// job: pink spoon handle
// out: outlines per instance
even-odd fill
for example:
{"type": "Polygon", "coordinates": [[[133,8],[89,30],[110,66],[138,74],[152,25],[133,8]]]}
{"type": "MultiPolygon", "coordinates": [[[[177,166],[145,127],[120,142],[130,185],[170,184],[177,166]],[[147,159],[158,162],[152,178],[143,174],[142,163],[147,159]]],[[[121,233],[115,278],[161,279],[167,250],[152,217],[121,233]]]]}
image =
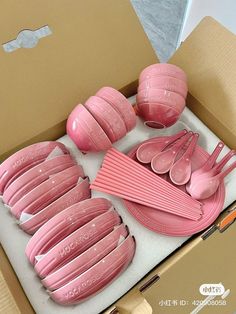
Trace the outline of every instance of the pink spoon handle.
{"type": "Polygon", "coordinates": [[[216,176],[220,179],[218,180],[223,180],[225,176],[227,176],[230,172],[236,168],[236,161],[232,163],[227,169],[223,171],[219,174],[216,176]]]}
{"type": "Polygon", "coordinates": [[[183,146],[188,140],[192,135],[192,132],[189,132],[181,138],[180,137],[179,141],[174,144],[170,149],[173,153],[173,154],[177,155],[180,150],[181,150],[183,146]]]}
{"type": "Polygon", "coordinates": [[[214,166],[214,170],[217,172],[221,171],[226,164],[232,157],[236,155],[236,151],[232,150],[226,154],[219,162],[220,163],[218,163],[214,166]]]}
{"type": "Polygon", "coordinates": [[[205,171],[210,170],[213,166],[215,163],[217,159],[217,158],[222,150],[224,146],[224,143],[223,142],[219,142],[215,148],[213,152],[207,160],[203,167],[205,171]]]}
{"type": "Polygon", "coordinates": [[[197,133],[195,133],[192,138],[190,143],[184,155],[185,158],[190,158],[194,151],[199,137],[199,134],[197,133]]]}

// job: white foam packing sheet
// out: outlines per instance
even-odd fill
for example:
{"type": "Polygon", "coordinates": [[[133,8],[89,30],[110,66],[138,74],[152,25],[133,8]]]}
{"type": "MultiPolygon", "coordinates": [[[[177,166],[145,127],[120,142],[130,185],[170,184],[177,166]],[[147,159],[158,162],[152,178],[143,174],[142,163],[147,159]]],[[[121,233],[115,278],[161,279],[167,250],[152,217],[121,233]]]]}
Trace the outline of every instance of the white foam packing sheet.
{"type": "MultiPolygon", "coordinates": [[[[122,217],[124,223],[128,225],[130,232],[136,238],[136,252],[133,261],[126,271],[109,286],[101,292],[82,303],[74,306],[65,307],[57,304],[51,300],[24,254],[25,248],[30,236],[26,234],[18,227],[16,222],[2,202],[0,204],[1,215],[0,222],[0,240],[18,277],[27,296],[37,314],[67,314],[72,313],[89,314],[98,313],[106,308],[124,294],[152,269],[187,240],[187,237],[171,237],[157,234],[147,229],[138,223],[129,213],[118,198],[98,192],[93,191],[92,196],[104,196],[111,200],[117,210],[122,217]]],[[[146,127],[139,119],[135,129],[130,132],[127,136],[114,145],[119,151],[126,152],[136,144],[151,137],[167,134],[171,134],[187,126],[189,129],[200,133],[199,144],[209,152],[212,151],[219,140],[190,110],[186,108],[181,116],[180,121],[170,128],[163,130],[157,130],[146,127]]],[[[85,155],[78,150],[67,135],[58,140],[65,144],[83,167],[85,172],[89,177],[91,182],[94,179],[104,157],[104,153],[89,153],[85,155]]],[[[236,178],[236,170],[225,179],[226,191],[226,196],[224,208],[231,204],[236,198],[235,190],[236,178]]],[[[222,154],[226,153],[229,149],[225,147],[222,154]]]]}

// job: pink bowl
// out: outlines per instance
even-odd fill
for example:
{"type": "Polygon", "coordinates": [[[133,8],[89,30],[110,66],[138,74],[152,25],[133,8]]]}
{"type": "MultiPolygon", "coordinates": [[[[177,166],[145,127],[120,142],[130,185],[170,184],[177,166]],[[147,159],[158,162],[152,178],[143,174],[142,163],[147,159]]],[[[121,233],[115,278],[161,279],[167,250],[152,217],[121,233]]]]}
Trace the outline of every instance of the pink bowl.
{"type": "Polygon", "coordinates": [[[33,144],[18,151],[5,160],[0,166],[0,196],[8,186],[18,177],[23,173],[38,164],[45,160],[52,151],[56,148],[61,149],[64,154],[69,154],[69,152],[65,146],[62,143],[54,141],[48,141],[44,142],[33,144]]]}
{"type": "Polygon", "coordinates": [[[96,95],[105,100],[114,108],[123,120],[125,124],[127,131],[128,132],[134,128],[136,124],[136,116],[133,108],[131,104],[124,95],[115,89],[111,87],[102,87],[96,94],[96,95]]]}
{"type": "Polygon", "coordinates": [[[168,127],[172,125],[179,119],[180,113],[168,106],[163,105],[158,103],[150,103],[146,104],[138,104],[137,109],[138,107],[138,115],[142,117],[144,120],[146,125],[147,125],[154,128],[163,128],[168,127]]]}
{"type": "Polygon", "coordinates": [[[79,104],[74,109],[69,116],[67,122],[67,133],[81,151],[85,152],[92,151],[100,151],[108,149],[112,146],[111,142],[103,130],[98,123],[89,112],[83,105],[79,104]]]}
{"type": "Polygon", "coordinates": [[[65,265],[42,280],[43,285],[49,290],[55,290],[62,287],[89,269],[107,255],[116,248],[119,244],[121,239],[128,237],[128,229],[122,224],[114,228],[114,230],[83,253],[75,258],[65,265]]]}
{"type": "Polygon", "coordinates": [[[120,139],[126,135],[126,128],[125,124],[123,120],[117,112],[108,102],[101,98],[97,96],[91,96],[85,103],[84,105],[88,111],[89,111],[99,124],[102,128],[112,143],[113,143],[120,139]]]}
{"type": "Polygon", "coordinates": [[[91,192],[89,188],[89,182],[87,178],[83,180],[82,179],[78,181],[77,185],[64,194],[46,207],[41,210],[32,216],[27,220],[22,221],[19,226],[26,232],[30,234],[34,234],[37,230],[49,220],[56,215],[68,207],[72,205],[80,202],[91,197],[91,192]]]}
{"type": "Polygon", "coordinates": [[[153,64],[147,67],[142,71],[140,75],[139,80],[140,83],[147,79],[158,76],[168,76],[172,77],[177,78],[185,82],[187,82],[187,77],[185,73],[182,69],[175,65],[166,63],[156,63],[158,64],[153,64]]]}
{"type": "Polygon", "coordinates": [[[176,111],[180,113],[182,112],[185,106],[185,99],[180,95],[174,92],[164,90],[160,89],[156,89],[150,88],[151,89],[141,90],[137,95],[137,104],[146,103],[159,103],[170,107],[176,111]]]}
{"type": "Polygon", "coordinates": [[[58,289],[50,293],[51,298],[58,303],[63,304],[72,304],[79,303],[85,300],[98,292],[103,289],[122,273],[128,266],[131,262],[134,256],[135,250],[135,242],[133,238],[129,235],[120,245],[113,250],[101,260],[94,265],[86,271],[65,285],[58,289]]]}
{"type": "Polygon", "coordinates": [[[146,80],[140,83],[138,89],[138,93],[142,90],[149,89],[161,89],[174,92],[177,93],[183,97],[186,98],[188,90],[186,82],[183,81],[177,78],[172,77],[168,76],[158,76],[146,80]]]}

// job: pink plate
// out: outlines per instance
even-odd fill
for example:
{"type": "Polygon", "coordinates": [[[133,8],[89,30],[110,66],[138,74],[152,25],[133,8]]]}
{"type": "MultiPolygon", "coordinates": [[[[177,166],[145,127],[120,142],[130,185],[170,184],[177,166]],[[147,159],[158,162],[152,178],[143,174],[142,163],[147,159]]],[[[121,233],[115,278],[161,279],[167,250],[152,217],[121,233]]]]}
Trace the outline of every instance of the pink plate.
{"type": "MultiPolygon", "coordinates": [[[[222,211],[225,197],[225,188],[224,183],[222,183],[216,193],[211,197],[203,201],[203,208],[202,206],[203,213],[202,218],[198,221],[194,221],[180,217],[154,209],[131,202],[124,200],[124,203],[129,212],[143,225],[149,229],[155,232],[167,235],[174,236],[189,236],[194,234],[203,230],[213,223],[220,213],[222,211]]],[[[197,146],[194,153],[192,157],[193,167],[193,171],[202,166],[210,155],[199,146],[197,146]]],[[[136,160],[136,151],[143,142],[133,148],[128,154],[132,159],[136,160]]],[[[144,141],[149,142],[150,140],[144,141]]]]}

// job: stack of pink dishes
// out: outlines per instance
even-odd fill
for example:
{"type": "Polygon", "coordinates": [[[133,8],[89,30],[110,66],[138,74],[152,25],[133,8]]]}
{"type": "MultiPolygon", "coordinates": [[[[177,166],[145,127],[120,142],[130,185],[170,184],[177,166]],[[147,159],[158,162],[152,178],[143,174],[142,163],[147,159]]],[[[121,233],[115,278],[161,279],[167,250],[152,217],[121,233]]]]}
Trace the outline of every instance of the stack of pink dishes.
{"type": "Polygon", "coordinates": [[[135,127],[136,123],[136,116],[132,106],[126,98],[118,91],[110,87],[104,87],[98,91],[95,96],[91,96],[85,103],[84,105],[78,104],[71,113],[67,121],[67,133],[81,151],[85,152],[92,151],[100,151],[105,150],[111,147],[113,143],[124,137],[127,133],[135,127]]]}
{"type": "Polygon", "coordinates": [[[2,195],[3,201],[9,207],[12,214],[16,219],[20,220],[20,227],[28,233],[32,234],[49,219],[59,212],[71,205],[77,203],[90,197],[89,181],[85,177],[84,172],[81,166],[77,164],[64,145],[58,142],[43,142],[34,144],[19,151],[4,161],[0,166],[0,191],[2,195]]]}
{"type": "Polygon", "coordinates": [[[188,89],[187,84],[187,78],[185,72],[177,66],[170,64],[153,64],[144,69],[141,73],[139,79],[139,84],[137,96],[137,103],[138,113],[144,120],[146,124],[152,127],[159,128],[169,127],[175,123],[178,119],[185,107],[185,101],[188,89]]]}
{"type": "Polygon", "coordinates": [[[47,222],[33,235],[26,248],[26,254],[52,299],[61,304],[73,304],[81,302],[103,289],[126,269],[132,260],[135,252],[135,242],[133,237],[129,233],[128,229],[122,222],[120,217],[114,209],[110,201],[102,198],[95,198],[82,201],[67,208],[56,215],[47,222]]]}

